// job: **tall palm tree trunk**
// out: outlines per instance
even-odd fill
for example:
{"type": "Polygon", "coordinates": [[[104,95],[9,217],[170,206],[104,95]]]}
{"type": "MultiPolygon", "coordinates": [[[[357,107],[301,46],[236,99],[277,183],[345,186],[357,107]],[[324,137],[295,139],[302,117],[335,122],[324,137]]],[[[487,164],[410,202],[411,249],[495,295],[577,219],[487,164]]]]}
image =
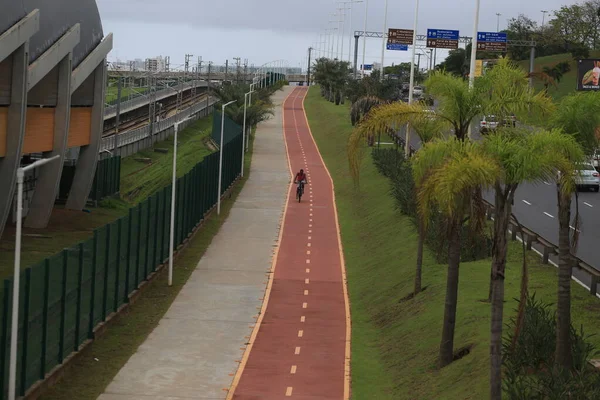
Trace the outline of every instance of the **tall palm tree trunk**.
{"type": "Polygon", "coordinates": [[[452,217],[449,234],[448,267],[446,293],[442,337],[440,346],[439,363],[440,369],[450,364],[453,360],[454,336],[456,320],[457,299],[458,291],[461,242],[461,216],[456,217],[452,217]]]}
{"type": "Polygon", "coordinates": [[[563,194],[558,192],[559,246],[559,262],[558,285],[557,319],[555,359],[557,365],[570,370],[572,363],[572,352],[570,340],[571,308],[571,281],[573,261],[571,254],[570,231],[571,209],[571,194],[563,194]]]}
{"type": "Polygon", "coordinates": [[[502,361],[502,338],[504,295],[505,271],[508,246],[508,226],[511,214],[511,200],[506,198],[510,196],[510,192],[505,194],[503,189],[498,185],[496,185],[495,195],[494,226],[494,244],[492,248],[492,270],[491,283],[492,281],[491,318],[490,359],[490,400],[500,400],[502,396],[502,381],[501,377],[502,361]]]}
{"type": "Polygon", "coordinates": [[[416,266],[416,270],[414,288],[414,297],[421,292],[422,288],[422,264],[423,260],[424,240],[424,234],[425,236],[424,227],[424,223],[423,218],[419,215],[418,228],[418,248],[416,266]]]}

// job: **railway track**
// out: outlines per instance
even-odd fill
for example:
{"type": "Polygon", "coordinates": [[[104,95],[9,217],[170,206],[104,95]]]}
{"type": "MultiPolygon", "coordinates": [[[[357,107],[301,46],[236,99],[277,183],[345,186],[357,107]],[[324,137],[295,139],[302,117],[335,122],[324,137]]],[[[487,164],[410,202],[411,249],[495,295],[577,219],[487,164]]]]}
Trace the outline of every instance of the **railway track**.
{"type": "MultiPolygon", "coordinates": [[[[119,124],[119,132],[122,133],[127,131],[141,128],[149,124],[148,115],[146,115],[130,121],[124,122],[119,124]]],[[[191,106],[196,103],[206,100],[206,93],[198,96],[184,100],[179,109],[182,110],[191,106]]],[[[161,119],[169,118],[174,115],[177,108],[177,104],[172,104],[162,109],[159,115],[161,119]]],[[[104,131],[102,137],[108,137],[114,135],[116,129],[112,128],[104,131]]]]}

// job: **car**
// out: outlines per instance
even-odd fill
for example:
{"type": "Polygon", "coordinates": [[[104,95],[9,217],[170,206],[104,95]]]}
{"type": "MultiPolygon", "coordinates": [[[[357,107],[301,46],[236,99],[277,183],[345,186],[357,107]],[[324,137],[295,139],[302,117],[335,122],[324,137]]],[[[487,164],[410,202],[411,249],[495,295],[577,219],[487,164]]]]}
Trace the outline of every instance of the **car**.
{"type": "Polygon", "coordinates": [[[495,116],[493,115],[486,115],[488,116],[484,116],[480,122],[480,134],[484,134],[488,132],[497,128],[498,122],[495,116]]]}
{"type": "Polygon", "coordinates": [[[506,126],[516,127],[516,117],[512,116],[505,118],[501,121],[494,115],[488,115],[484,116],[480,122],[480,133],[483,134],[496,129],[499,127],[506,126]]]}
{"type": "Polygon", "coordinates": [[[413,94],[415,97],[419,97],[423,95],[423,88],[420,86],[414,86],[413,89],[413,94]]]}
{"type": "Polygon", "coordinates": [[[596,149],[593,154],[592,157],[592,163],[594,167],[598,170],[600,169],[600,149],[596,149]]]}
{"type": "Polygon", "coordinates": [[[600,174],[596,170],[592,163],[586,162],[588,163],[581,163],[577,166],[575,182],[578,189],[590,189],[596,192],[600,192],[600,174]]]}

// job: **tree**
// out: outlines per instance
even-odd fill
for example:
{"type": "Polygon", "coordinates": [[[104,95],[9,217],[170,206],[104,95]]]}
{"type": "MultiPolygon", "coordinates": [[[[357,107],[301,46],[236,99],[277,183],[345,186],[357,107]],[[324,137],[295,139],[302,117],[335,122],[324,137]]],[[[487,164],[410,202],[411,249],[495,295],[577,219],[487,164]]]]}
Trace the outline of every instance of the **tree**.
{"type": "MultiPolygon", "coordinates": [[[[500,166],[500,172],[493,186],[494,194],[494,213],[491,281],[492,285],[492,298],[490,352],[490,398],[494,400],[501,399],[502,389],[501,371],[502,367],[502,338],[505,272],[508,247],[508,230],[515,193],[521,182],[538,182],[551,180],[558,165],[566,169],[571,168],[571,163],[568,157],[564,157],[563,153],[576,153],[579,147],[573,139],[559,131],[543,131],[532,134],[525,129],[514,129],[507,128],[486,136],[483,142],[484,151],[488,158],[500,166]]],[[[521,298],[521,303],[524,307],[527,293],[526,274],[524,271],[521,298]]],[[[520,307],[516,325],[517,335],[521,326],[524,309],[520,307]]],[[[522,270],[526,270],[526,264],[522,270]]]]}
{"type": "Polygon", "coordinates": [[[450,50],[448,55],[444,61],[439,64],[437,68],[455,76],[465,77],[469,71],[469,60],[470,56],[465,49],[460,48],[458,49],[450,50]]]}
{"type": "MultiPolygon", "coordinates": [[[[215,93],[222,103],[226,103],[232,101],[236,102],[226,108],[226,114],[237,124],[242,126],[244,121],[244,105],[245,95],[250,89],[249,85],[224,85],[215,89],[215,93]]],[[[270,99],[271,91],[266,89],[262,89],[253,94],[251,104],[247,107],[246,114],[247,126],[254,126],[261,122],[269,119],[273,114],[273,105],[270,99]]]]}
{"type": "Polygon", "coordinates": [[[439,356],[439,367],[445,367],[453,361],[454,339],[458,289],[461,246],[461,233],[463,224],[468,221],[474,229],[482,228],[483,222],[482,214],[474,214],[472,210],[481,210],[481,199],[477,194],[480,187],[490,187],[500,173],[500,168],[482,153],[479,143],[452,138],[447,140],[436,140],[426,144],[416,154],[412,162],[415,182],[421,182],[418,191],[418,203],[422,219],[426,222],[434,204],[448,219],[447,236],[449,245],[448,254],[448,267],[443,325],[439,356]]]}
{"type": "MultiPolygon", "coordinates": [[[[570,339],[571,278],[578,233],[576,228],[571,235],[571,204],[573,194],[576,190],[573,180],[572,170],[559,168],[560,175],[557,192],[559,228],[559,265],[558,284],[556,344],[555,358],[557,365],[566,369],[570,368],[572,364],[572,353],[570,339]]],[[[550,125],[564,131],[566,135],[571,135],[581,146],[585,154],[590,155],[597,146],[597,133],[600,126],[600,93],[596,92],[571,94],[562,100],[550,121],[550,125]]],[[[578,153],[567,153],[563,155],[573,162],[581,161],[583,154],[578,153]]],[[[577,229],[579,217],[576,213],[574,225],[577,229]]]]}
{"type": "MultiPolygon", "coordinates": [[[[510,19],[506,30],[508,40],[516,40],[529,41],[534,40],[538,31],[537,23],[521,13],[517,18],[510,19]]],[[[509,46],[507,55],[514,60],[524,60],[529,58],[530,53],[530,49],[526,47],[514,46],[509,46]]]]}
{"type": "Polygon", "coordinates": [[[316,60],[313,66],[313,81],[321,86],[321,95],[326,98],[331,102],[335,102],[336,105],[343,104],[345,99],[345,92],[349,77],[350,70],[349,67],[349,63],[344,61],[332,60],[325,58],[321,58],[316,60]]]}

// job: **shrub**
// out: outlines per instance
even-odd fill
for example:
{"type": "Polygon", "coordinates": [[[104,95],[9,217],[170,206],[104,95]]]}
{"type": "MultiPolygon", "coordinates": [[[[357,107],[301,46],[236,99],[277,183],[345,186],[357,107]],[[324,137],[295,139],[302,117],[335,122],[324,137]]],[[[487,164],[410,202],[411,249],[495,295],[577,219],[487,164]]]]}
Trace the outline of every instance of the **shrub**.
{"type": "MultiPolygon", "coordinates": [[[[372,155],[374,163],[382,175],[390,179],[392,196],[395,198],[398,209],[405,215],[409,216],[416,225],[417,221],[417,211],[416,188],[413,178],[411,166],[402,153],[394,149],[374,149],[372,155]]],[[[437,260],[441,263],[447,261],[448,245],[446,241],[447,225],[447,219],[434,208],[429,221],[425,241],[429,248],[433,250],[437,260]]],[[[470,261],[482,259],[489,257],[491,253],[491,238],[486,235],[485,240],[481,240],[480,236],[473,233],[468,226],[464,226],[462,232],[462,238],[461,261],[470,261]]]]}
{"type": "Polygon", "coordinates": [[[597,349],[589,342],[590,335],[585,335],[582,326],[579,331],[571,326],[571,340],[573,352],[573,368],[569,371],[562,370],[554,366],[554,355],[556,331],[555,313],[551,311],[550,305],[537,300],[534,294],[527,298],[523,328],[513,348],[512,344],[516,320],[512,317],[507,330],[508,334],[504,339],[503,346],[504,382],[504,392],[509,400],[600,399],[600,374],[588,364],[588,360],[598,354],[597,349]]]}

